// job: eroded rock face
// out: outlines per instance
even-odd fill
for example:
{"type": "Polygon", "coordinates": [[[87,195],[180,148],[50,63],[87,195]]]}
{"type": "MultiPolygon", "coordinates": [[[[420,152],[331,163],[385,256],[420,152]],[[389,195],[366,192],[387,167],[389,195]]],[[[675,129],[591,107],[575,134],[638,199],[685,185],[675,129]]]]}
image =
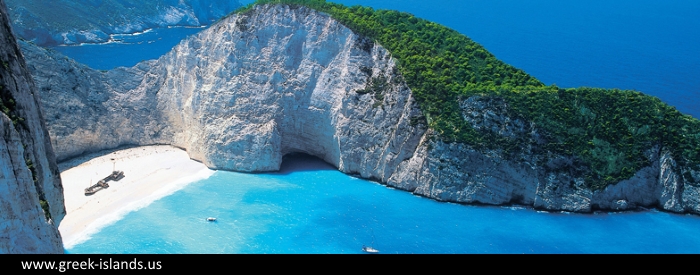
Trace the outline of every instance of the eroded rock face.
{"type": "MultiPolygon", "coordinates": [[[[685,184],[683,177],[679,174],[680,168],[670,153],[656,147],[649,149],[645,154],[650,165],[639,170],[631,178],[595,191],[590,189],[583,174],[584,167],[575,157],[559,156],[537,150],[541,138],[535,126],[508,116],[506,103],[499,99],[492,99],[477,96],[464,100],[461,105],[465,119],[477,129],[505,137],[516,137],[524,142],[522,147],[512,153],[501,150],[477,150],[466,144],[442,142],[438,135],[429,130],[411,158],[401,163],[396,173],[389,178],[388,185],[412,191],[417,194],[444,201],[501,205],[513,203],[533,206],[534,208],[552,211],[588,212],[596,210],[608,210],[619,211],[653,207],[672,212],[682,213],[687,212],[698,214],[699,187],[685,184]],[[536,164],[545,159],[550,160],[543,165],[536,164]]],[[[696,171],[687,170],[691,174],[696,171]]]]}
{"type": "Polygon", "coordinates": [[[142,63],[132,68],[120,68],[104,72],[95,70],[71,60],[57,52],[45,49],[20,41],[20,45],[41,95],[41,103],[45,111],[45,116],[56,157],[59,161],[88,152],[112,148],[128,144],[149,144],[166,143],[169,133],[163,133],[165,126],[161,114],[156,108],[156,92],[162,81],[162,76],[156,77],[147,73],[152,63],[142,63]]]}
{"type": "MultiPolygon", "coordinates": [[[[352,173],[438,200],[468,203],[530,205],[540,209],[585,212],[599,209],[622,210],[654,206],[670,211],[698,213],[698,188],[684,186],[673,157],[661,148],[650,148],[647,156],[651,165],[640,170],[630,179],[598,191],[591,191],[583,176],[586,169],[577,157],[552,155],[539,147],[545,141],[534,123],[509,115],[507,102],[499,98],[475,96],[460,101],[463,118],[477,130],[487,135],[519,140],[523,146],[508,151],[477,149],[465,144],[447,143],[429,129],[389,53],[385,49],[354,33],[326,15],[304,8],[277,5],[256,7],[251,13],[232,16],[184,41],[158,60],[143,62],[132,68],[120,68],[106,72],[98,72],[49,51],[27,44],[23,47],[43,97],[50,131],[59,159],[125,144],[169,144],[185,148],[193,159],[200,160],[211,168],[250,172],[275,171],[286,153],[301,152],[317,156],[346,173],[352,173]]],[[[698,175],[696,171],[680,172],[698,175]]]]}
{"type": "Polygon", "coordinates": [[[60,177],[40,108],[38,94],[10,28],[4,3],[0,0],[0,62],[0,92],[2,113],[0,113],[0,253],[63,253],[63,246],[58,229],[58,225],[65,215],[63,192],[60,177]],[[39,200],[44,200],[48,205],[49,213],[45,215],[39,200]]]}
{"type": "Polygon", "coordinates": [[[47,119],[59,160],[83,153],[128,144],[145,144],[164,143],[186,148],[192,158],[202,161],[211,168],[241,171],[272,171],[278,169],[284,154],[302,152],[317,156],[338,167],[343,172],[360,174],[364,177],[385,180],[393,173],[399,161],[410,157],[426,127],[411,127],[411,119],[420,115],[408,88],[396,73],[394,61],[386,50],[378,46],[363,48],[367,41],[329,17],[305,8],[292,9],[286,6],[262,7],[246,15],[231,17],[177,46],[168,54],[155,61],[142,63],[133,68],[121,68],[106,72],[100,72],[66,59],[57,53],[22,43],[28,59],[34,60],[30,66],[45,100],[47,119]],[[358,94],[373,80],[385,82],[382,90],[358,94]]]}
{"type": "Polygon", "coordinates": [[[242,171],[266,171],[278,169],[283,155],[293,152],[302,152],[317,156],[334,165],[344,172],[360,174],[365,177],[382,179],[390,175],[398,159],[405,156],[404,150],[412,151],[422,133],[420,129],[408,126],[410,117],[419,114],[408,89],[404,83],[391,84],[395,79],[394,64],[387,51],[377,45],[366,51],[359,46],[366,41],[331,18],[305,8],[292,9],[286,6],[260,7],[248,14],[228,18],[193,39],[183,42],[159,60],[157,65],[164,68],[168,77],[158,94],[158,103],[173,130],[173,144],[187,148],[193,158],[199,159],[212,168],[242,171]],[[371,78],[381,78],[388,83],[386,90],[373,93],[359,94],[371,78]]]}

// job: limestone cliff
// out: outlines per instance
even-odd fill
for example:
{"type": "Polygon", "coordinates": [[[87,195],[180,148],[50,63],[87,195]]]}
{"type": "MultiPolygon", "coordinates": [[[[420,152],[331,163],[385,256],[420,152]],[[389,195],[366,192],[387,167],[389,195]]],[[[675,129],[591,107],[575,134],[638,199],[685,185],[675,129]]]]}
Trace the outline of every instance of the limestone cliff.
{"type": "Polygon", "coordinates": [[[698,176],[698,171],[683,171],[664,148],[649,148],[647,154],[650,166],[640,170],[630,179],[597,191],[587,188],[581,170],[585,169],[575,157],[553,155],[536,148],[544,140],[536,124],[509,115],[507,102],[499,98],[476,96],[460,101],[463,118],[474,128],[527,141],[515,152],[477,149],[465,144],[443,142],[439,135],[428,128],[390,53],[367,38],[359,36],[327,15],[302,7],[257,5],[251,12],[229,17],[181,43],[160,59],[106,72],[97,72],[50,51],[25,43],[23,47],[43,97],[50,131],[59,160],[82,153],[127,144],[170,144],[186,148],[191,157],[201,161],[211,168],[250,172],[278,170],[283,154],[301,152],[317,156],[334,165],[342,172],[356,174],[439,200],[469,203],[500,204],[519,203],[542,209],[587,212],[597,209],[621,210],[657,206],[668,211],[700,213],[697,188],[683,183],[680,172],[698,176]]]}
{"type": "Polygon", "coordinates": [[[45,111],[45,118],[50,132],[52,145],[58,161],[87,152],[116,147],[127,144],[144,144],[167,143],[169,135],[159,136],[167,124],[162,122],[161,113],[156,110],[156,90],[162,81],[162,76],[158,76],[159,82],[150,83],[145,70],[150,69],[149,63],[143,63],[133,68],[121,68],[105,72],[97,71],[75,62],[56,52],[19,41],[29,67],[33,74],[36,85],[42,96],[41,101],[45,111]]]}
{"type": "Polygon", "coordinates": [[[168,143],[187,149],[191,157],[202,161],[211,168],[241,171],[272,171],[278,169],[283,155],[292,152],[302,152],[318,156],[343,171],[385,181],[393,172],[399,162],[410,157],[425,129],[411,126],[411,119],[420,116],[408,89],[396,74],[395,65],[388,52],[379,46],[363,47],[369,42],[327,16],[305,8],[294,9],[284,6],[263,8],[244,16],[233,16],[179,45],[158,60],[142,63],[132,68],[121,68],[106,72],[99,72],[69,60],[54,52],[23,43],[23,48],[42,94],[53,143],[59,160],[90,151],[130,144],[168,143]],[[358,94],[373,82],[383,82],[382,89],[372,93],[358,94]]]}
{"type": "MultiPolygon", "coordinates": [[[[532,206],[536,208],[555,211],[590,212],[596,210],[631,210],[641,207],[657,207],[663,210],[680,213],[687,212],[699,214],[700,189],[696,186],[684,183],[680,174],[681,170],[670,153],[657,147],[649,148],[645,155],[651,165],[641,169],[631,178],[597,191],[592,190],[586,186],[582,170],[586,168],[574,157],[545,155],[533,152],[533,147],[542,139],[536,125],[507,116],[507,103],[497,98],[473,97],[465,99],[461,107],[466,120],[476,128],[485,128],[499,135],[507,136],[518,135],[521,140],[528,140],[514,157],[500,150],[477,150],[468,145],[442,142],[436,133],[429,131],[425,138],[411,158],[401,163],[396,173],[390,177],[386,184],[411,191],[417,194],[443,201],[502,205],[514,203],[532,206]],[[551,160],[543,166],[536,165],[542,158],[551,160]]],[[[688,171],[696,176],[698,171],[688,171]]]]}
{"type": "Polygon", "coordinates": [[[0,1],[0,61],[2,65],[0,69],[0,130],[0,253],[62,253],[64,248],[57,228],[65,213],[61,180],[49,140],[49,136],[42,115],[37,91],[10,28],[4,2],[0,1]],[[40,201],[45,201],[45,206],[43,211],[40,201]]]}

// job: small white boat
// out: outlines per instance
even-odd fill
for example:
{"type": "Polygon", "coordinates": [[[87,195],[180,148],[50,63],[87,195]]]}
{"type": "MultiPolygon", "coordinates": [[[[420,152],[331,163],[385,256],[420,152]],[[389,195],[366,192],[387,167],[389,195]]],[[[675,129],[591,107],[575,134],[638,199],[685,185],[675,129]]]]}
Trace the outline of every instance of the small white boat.
{"type": "Polygon", "coordinates": [[[379,253],[379,250],[375,249],[371,247],[366,246],[362,245],[364,246],[362,248],[363,252],[375,254],[373,253],[379,253]]]}
{"type": "Polygon", "coordinates": [[[374,238],[373,229],[372,231],[372,242],[371,244],[372,246],[365,246],[363,243],[362,250],[363,252],[371,254],[376,254],[380,251],[372,247],[374,245],[374,238]]]}
{"type": "Polygon", "coordinates": [[[218,220],[214,217],[209,217],[208,216],[207,221],[212,222],[218,220]]]}

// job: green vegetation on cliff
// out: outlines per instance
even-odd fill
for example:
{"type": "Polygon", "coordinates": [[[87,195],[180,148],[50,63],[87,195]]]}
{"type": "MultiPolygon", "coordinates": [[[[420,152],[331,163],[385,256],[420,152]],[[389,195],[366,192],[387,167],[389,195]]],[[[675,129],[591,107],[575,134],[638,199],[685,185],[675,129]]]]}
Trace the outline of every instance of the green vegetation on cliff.
{"type": "MultiPolygon", "coordinates": [[[[659,146],[671,152],[680,166],[700,170],[700,121],[680,112],[656,98],[635,91],[612,89],[589,88],[563,89],[555,87],[535,88],[491,88],[487,90],[478,90],[472,91],[505,98],[513,114],[524,118],[535,123],[539,129],[545,130],[546,143],[542,145],[542,149],[562,155],[577,156],[590,170],[586,175],[588,184],[594,189],[604,188],[607,184],[614,183],[629,178],[639,169],[650,164],[645,155],[650,148],[659,146]]],[[[696,184],[700,179],[694,179],[689,172],[682,172],[686,183],[696,184]]],[[[506,144],[507,140],[500,140],[495,144],[506,144]]]]}
{"type": "MultiPolygon", "coordinates": [[[[535,78],[497,59],[481,46],[460,33],[438,24],[421,19],[407,13],[357,6],[349,7],[320,0],[260,0],[236,12],[244,12],[259,4],[287,4],[293,6],[302,5],[328,14],[357,33],[370,38],[362,47],[369,51],[375,42],[388,49],[399,62],[400,72],[416,97],[430,127],[435,130],[443,141],[465,143],[481,149],[495,149],[514,156],[526,141],[495,135],[485,130],[475,130],[462,116],[459,101],[475,95],[503,98],[507,103],[510,116],[535,123],[545,139],[534,146],[543,156],[558,155],[574,157],[582,164],[588,186],[593,189],[603,188],[608,184],[629,178],[639,169],[650,164],[644,153],[656,145],[671,152],[682,167],[700,170],[700,121],[680,112],[656,98],[634,91],[591,88],[562,89],[555,86],[546,86],[535,78]]],[[[696,184],[700,182],[687,169],[679,171],[687,183],[696,184]]],[[[542,159],[540,166],[549,160],[542,159]]]]}

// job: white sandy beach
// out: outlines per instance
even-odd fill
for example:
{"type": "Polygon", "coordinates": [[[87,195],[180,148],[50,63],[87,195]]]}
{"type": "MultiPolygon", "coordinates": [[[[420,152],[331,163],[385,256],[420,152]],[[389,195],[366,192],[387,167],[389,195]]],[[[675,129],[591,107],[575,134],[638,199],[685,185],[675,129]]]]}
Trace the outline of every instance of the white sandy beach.
{"type": "Polygon", "coordinates": [[[183,188],[188,184],[211,176],[214,172],[201,163],[190,159],[185,151],[170,145],[138,147],[115,151],[107,154],[91,154],[67,161],[59,164],[64,191],[65,205],[67,214],[61,222],[59,227],[63,240],[65,248],[70,249],[76,244],[88,239],[90,235],[96,232],[103,227],[116,221],[129,212],[146,206],[152,202],[183,188]],[[125,177],[118,181],[109,181],[109,188],[98,191],[95,195],[85,196],[84,189],[109,175],[113,168],[124,172],[125,177]]]}

